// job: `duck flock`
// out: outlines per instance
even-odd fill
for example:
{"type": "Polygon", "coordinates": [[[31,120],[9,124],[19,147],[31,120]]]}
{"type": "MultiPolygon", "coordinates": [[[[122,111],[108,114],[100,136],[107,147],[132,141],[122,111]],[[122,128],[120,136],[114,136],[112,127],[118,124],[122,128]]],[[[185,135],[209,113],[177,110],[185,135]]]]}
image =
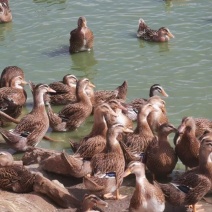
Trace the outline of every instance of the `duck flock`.
{"type": "MultiPolygon", "coordinates": [[[[136,182],[133,194],[129,203],[128,211],[136,211],[161,212],[165,210],[166,201],[173,206],[186,206],[192,211],[196,211],[196,203],[202,199],[212,189],[212,121],[206,118],[183,117],[179,127],[173,126],[169,121],[166,109],[165,97],[169,96],[160,84],[155,84],[150,87],[149,98],[139,98],[126,103],[128,84],[126,80],[114,90],[97,90],[89,78],[78,78],[72,74],[68,74],[62,77],[61,81],[53,82],[49,84],[36,84],[25,81],[24,71],[16,66],[8,66],[2,71],[0,81],[0,133],[2,137],[1,142],[5,142],[8,151],[0,151],[0,189],[18,193],[26,193],[34,191],[46,194],[60,206],[67,208],[78,208],[82,211],[91,211],[99,207],[107,207],[110,199],[117,200],[126,198],[126,194],[120,193],[119,189],[127,175],[134,173],[136,182]],[[65,133],[69,131],[73,131],[80,127],[90,116],[93,116],[93,126],[89,134],[84,137],[78,142],[70,140],[70,147],[74,153],[48,151],[36,147],[42,139],[52,140],[45,133],[49,130],[65,133]],[[40,167],[45,171],[83,179],[83,184],[88,193],[81,202],[64,188],[59,187],[43,176],[30,172],[25,166],[34,163],[39,163],[40,167]],[[33,98],[33,107],[29,113],[20,118],[23,109],[27,100],[27,93],[24,88],[29,85],[33,98]],[[177,161],[181,161],[185,166],[185,172],[175,179],[164,182],[176,167],[177,161]],[[23,153],[22,164],[16,164],[11,153],[15,155],[18,151],[23,153]],[[59,112],[54,111],[52,105],[63,105],[59,112]],[[15,122],[16,128],[9,130],[5,127],[15,122]],[[172,132],[174,136],[173,141],[168,138],[172,132]],[[40,155],[36,156],[37,151],[40,155]]],[[[70,32],[70,54],[82,51],[90,51],[93,47],[94,37],[92,32],[87,26],[86,17],[79,17],[77,28],[70,32]]],[[[144,20],[140,18],[137,36],[147,41],[164,42],[174,37],[167,27],[162,27],[158,30],[152,30],[145,24],[144,20]]],[[[7,0],[0,0],[0,22],[7,22],[12,21],[12,15],[7,0]]]]}

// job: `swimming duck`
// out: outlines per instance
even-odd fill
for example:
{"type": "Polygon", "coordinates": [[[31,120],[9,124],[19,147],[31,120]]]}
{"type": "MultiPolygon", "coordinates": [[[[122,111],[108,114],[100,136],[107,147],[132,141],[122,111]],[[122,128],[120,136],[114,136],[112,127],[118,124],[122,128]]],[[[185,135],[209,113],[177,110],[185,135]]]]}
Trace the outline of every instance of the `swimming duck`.
{"type": "Polygon", "coordinates": [[[97,196],[93,194],[85,194],[83,198],[82,205],[81,209],[77,210],[77,212],[91,212],[98,211],[93,209],[95,209],[99,208],[100,206],[100,208],[104,207],[102,208],[108,207],[108,203],[104,201],[97,196]]]}
{"type": "Polygon", "coordinates": [[[24,116],[16,126],[15,129],[9,130],[5,130],[7,129],[0,128],[0,132],[8,145],[13,149],[17,151],[26,151],[29,147],[34,146],[36,146],[41,140],[43,138],[49,127],[49,121],[48,117],[46,113],[43,97],[43,95],[47,92],[55,92],[55,91],[45,84],[37,84],[33,89],[33,107],[31,111],[31,112],[24,116]]]}
{"type": "MultiPolygon", "coordinates": [[[[26,98],[25,91],[23,86],[26,84],[29,84],[20,76],[15,76],[17,77],[13,77],[10,81],[10,87],[4,87],[0,88],[0,107],[3,112],[7,114],[13,118],[16,118],[20,116],[21,112],[23,107],[26,102],[26,98]]],[[[6,119],[6,120],[3,119],[3,121],[8,121],[10,121],[6,119]]]]}
{"type": "Polygon", "coordinates": [[[117,115],[106,102],[96,107],[94,111],[94,121],[92,129],[89,135],[85,136],[80,142],[76,143],[71,143],[71,144],[75,149],[77,145],[78,146],[76,152],[75,150],[75,155],[79,155],[81,157],[85,159],[90,159],[96,154],[101,152],[105,149],[106,143],[106,133],[108,128],[107,125],[105,118],[106,115],[117,117],[117,115]]]}
{"type": "MultiPolygon", "coordinates": [[[[137,119],[137,112],[142,105],[148,102],[148,98],[137,98],[133,100],[125,105],[129,109],[126,111],[124,111],[129,118],[134,121],[137,119]]],[[[154,84],[150,87],[149,94],[149,98],[153,97],[154,96],[161,96],[168,97],[168,95],[160,84],[154,84]]]]}
{"type": "Polygon", "coordinates": [[[0,87],[11,87],[11,82],[12,78],[19,76],[22,77],[23,80],[25,80],[24,71],[20,68],[16,66],[8,66],[6,67],[5,67],[1,74],[0,83],[0,87]]]}
{"type": "Polygon", "coordinates": [[[0,23],[4,23],[11,22],[12,20],[12,15],[9,5],[8,0],[0,0],[0,23]]]}
{"type": "Polygon", "coordinates": [[[192,206],[193,211],[196,211],[195,206],[197,202],[203,198],[205,194],[207,194],[211,187],[212,172],[211,165],[212,142],[211,136],[209,137],[206,136],[201,142],[201,146],[199,150],[199,163],[198,167],[195,168],[188,171],[187,171],[176,179],[169,183],[165,184],[163,184],[159,183],[159,184],[161,188],[164,193],[167,203],[168,202],[172,205],[176,205],[178,206],[183,205],[188,206],[186,205],[192,206]]]}
{"type": "Polygon", "coordinates": [[[198,166],[199,162],[199,155],[200,141],[196,138],[195,133],[196,129],[195,120],[192,118],[194,117],[184,117],[179,127],[178,128],[178,132],[176,133],[174,138],[175,148],[176,153],[179,158],[186,167],[192,168],[198,166]]]}
{"type": "Polygon", "coordinates": [[[164,27],[159,28],[158,30],[154,30],[147,26],[143,19],[139,19],[139,24],[137,32],[137,37],[140,38],[141,38],[147,41],[161,42],[165,42],[170,40],[170,38],[174,38],[174,36],[170,31],[168,28],[164,27]]]}
{"type": "Polygon", "coordinates": [[[170,144],[168,139],[168,135],[171,133],[176,132],[177,130],[172,124],[168,123],[164,123],[159,127],[158,136],[154,138],[147,148],[145,156],[146,160],[146,165],[149,171],[154,175],[153,179],[159,178],[162,177],[167,177],[168,174],[171,174],[176,165],[178,158],[173,148],[170,144]]]}
{"type": "MultiPolygon", "coordinates": [[[[124,136],[123,141],[126,147],[126,152],[132,152],[138,155],[138,156],[142,153],[146,151],[146,149],[150,142],[152,142],[154,135],[147,121],[147,117],[149,114],[151,112],[156,109],[151,105],[152,104],[147,103],[141,107],[139,111],[137,121],[137,125],[133,133],[128,133],[124,136]]],[[[129,163],[132,159],[130,157],[129,159],[126,153],[125,155],[126,159],[129,163]]]]}
{"type": "Polygon", "coordinates": [[[91,83],[89,79],[85,78],[84,78],[77,81],[76,89],[77,101],[74,103],[70,103],[66,105],[60,110],[58,114],[54,113],[49,103],[49,106],[47,110],[47,112],[49,119],[50,123],[50,127],[55,131],[69,131],[77,129],[90,115],[92,111],[93,106],[89,97],[86,92],[86,89],[88,86],[94,88],[95,86],[91,83]]]}
{"type": "Polygon", "coordinates": [[[125,197],[119,194],[119,188],[123,180],[122,176],[124,172],[125,166],[125,162],[124,155],[118,140],[116,139],[119,133],[126,132],[131,132],[133,131],[119,124],[115,124],[108,128],[107,135],[107,142],[106,149],[103,153],[99,153],[93,156],[91,160],[91,164],[92,172],[91,176],[84,176],[83,180],[85,187],[91,192],[99,196],[100,195],[107,199],[121,199],[125,197]],[[113,194],[116,190],[116,194],[114,196],[113,194]]]}
{"type": "Polygon", "coordinates": [[[128,164],[126,169],[123,175],[125,177],[132,173],[135,174],[136,178],[136,183],[135,190],[131,198],[129,207],[129,211],[132,212],[136,211],[153,212],[163,212],[165,208],[165,198],[163,193],[158,184],[155,182],[150,183],[146,177],[145,172],[145,164],[139,161],[133,161],[128,164]]]}
{"type": "Polygon", "coordinates": [[[87,21],[85,17],[79,17],[78,22],[78,27],[70,32],[70,40],[69,38],[70,45],[69,49],[70,53],[75,53],[83,51],[89,51],[93,48],[94,38],[93,32],[87,27],[87,21]]]}
{"type": "Polygon", "coordinates": [[[56,93],[50,93],[45,96],[45,102],[49,102],[53,105],[63,105],[67,104],[71,102],[75,102],[76,100],[76,87],[77,79],[74,75],[70,74],[68,74],[64,76],[62,81],[56,82],[49,84],[49,87],[56,91],[56,93]]]}

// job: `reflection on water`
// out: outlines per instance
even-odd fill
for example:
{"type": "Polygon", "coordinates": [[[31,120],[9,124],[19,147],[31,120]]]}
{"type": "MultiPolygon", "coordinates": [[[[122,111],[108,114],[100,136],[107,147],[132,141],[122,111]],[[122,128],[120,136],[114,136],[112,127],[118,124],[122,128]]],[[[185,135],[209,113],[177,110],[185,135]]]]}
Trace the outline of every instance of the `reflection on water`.
{"type": "Polygon", "coordinates": [[[6,23],[5,25],[5,23],[1,23],[0,26],[0,42],[5,40],[5,39],[8,35],[8,33],[12,31],[12,28],[13,24],[11,21],[10,23],[6,23]]]}
{"type": "Polygon", "coordinates": [[[89,52],[82,52],[74,54],[70,54],[70,57],[72,61],[72,64],[71,69],[78,71],[82,71],[83,73],[82,77],[83,76],[86,77],[92,80],[94,79],[96,74],[97,74],[97,71],[94,66],[98,63],[94,56],[94,51],[92,50],[89,52]]]}
{"type": "Polygon", "coordinates": [[[55,4],[65,3],[67,1],[65,0],[33,0],[34,3],[40,3],[44,2],[52,4],[52,3],[55,4]]]}
{"type": "Polygon", "coordinates": [[[64,45],[62,46],[61,46],[54,50],[48,52],[44,52],[43,54],[49,57],[55,57],[69,54],[69,46],[65,45],[64,45]]]}

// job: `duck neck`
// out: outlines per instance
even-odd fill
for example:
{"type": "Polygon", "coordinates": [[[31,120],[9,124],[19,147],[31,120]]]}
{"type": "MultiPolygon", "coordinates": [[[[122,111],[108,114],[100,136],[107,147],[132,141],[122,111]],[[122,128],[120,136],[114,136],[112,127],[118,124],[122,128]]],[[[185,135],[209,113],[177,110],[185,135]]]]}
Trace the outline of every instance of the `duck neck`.
{"type": "Polygon", "coordinates": [[[141,113],[140,113],[137,120],[137,126],[134,132],[138,134],[142,133],[144,135],[150,135],[154,136],[153,135],[152,131],[147,121],[147,117],[145,114],[145,116],[141,113]]]}
{"type": "Polygon", "coordinates": [[[111,133],[109,129],[107,132],[106,140],[107,138],[106,148],[108,151],[109,152],[116,152],[118,154],[123,154],[123,152],[120,145],[118,139],[117,141],[117,137],[118,135],[113,133],[112,131],[111,133]]]}
{"type": "Polygon", "coordinates": [[[31,110],[35,111],[39,110],[39,112],[45,111],[45,106],[43,98],[44,94],[43,93],[39,93],[35,91],[34,95],[33,96],[33,109],[31,110]]]}
{"type": "Polygon", "coordinates": [[[77,87],[76,91],[77,101],[80,102],[81,102],[87,105],[92,105],[91,102],[90,98],[87,94],[85,90],[85,88],[80,86],[81,87],[77,87]]]}
{"type": "Polygon", "coordinates": [[[200,173],[206,176],[210,179],[212,179],[212,161],[209,155],[209,153],[203,151],[202,153],[200,150],[200,152],[199,159],[200,157],[199,163],[198,170],[199,168],[199,173],[200,173]]]}
{"type": "Polygon", "coordinates": [[[104,115],[103,113],[99,111],[95,111],[94,114],[94,122],[93,127],[91,131],[90,136],[101,135],[105,137],[106,139],[106,133],[108,128],[107,127],[106,121],[105,120],[104,115]]]}

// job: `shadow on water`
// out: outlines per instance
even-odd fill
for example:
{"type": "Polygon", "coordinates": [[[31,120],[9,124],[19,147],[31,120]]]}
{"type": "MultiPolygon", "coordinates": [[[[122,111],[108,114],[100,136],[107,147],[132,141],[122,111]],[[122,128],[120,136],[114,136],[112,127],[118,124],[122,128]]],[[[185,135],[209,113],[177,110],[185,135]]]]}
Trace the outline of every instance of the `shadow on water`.
{"type": "Polygon", "coordinates": [[[55,57],[63,55],[68,55],[69,53],[69,46],[65,45],[60,46],[59,48],[49,52],[43,52],[44,55],[50,57],[55,57]]]}
{"type": "Polygon", "coordinates": [[[33,0],[34,3],[43,3],[44,2],[52,4],[59,4],[64,3],[67,1],[65,0],[33,0]]]}
{"type": "Polygon", "coordinates": [[[70,54],[70,59],[72,60],[72,64],[71,68],[72,70],[81,71],[84,73],[84,77],[86,77],[92,80],[96,74],[97,72],[98,71],[93,68],[98,62],[95,58],[94,56],[94,52],[93,50],[89,52],[83,52],[72,54],[70,54]]]}

